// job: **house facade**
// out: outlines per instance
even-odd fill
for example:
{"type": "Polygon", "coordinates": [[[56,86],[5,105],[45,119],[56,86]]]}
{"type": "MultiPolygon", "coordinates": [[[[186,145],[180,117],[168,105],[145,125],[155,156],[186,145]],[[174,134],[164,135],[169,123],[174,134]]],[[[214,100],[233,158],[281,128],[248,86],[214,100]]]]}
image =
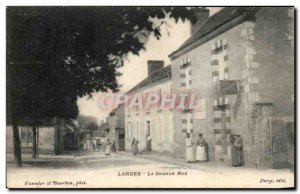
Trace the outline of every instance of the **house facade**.
{"type": "MultiPolygon", "coordinates": [[[[210,159],[222,162],[230,162],[231,145],[230,140],[230,135],[239,135],[243,138],[245,160],[246,164],[260,166],[274,166],[275,160],[290,158],[289,147],[293,140],[293,129],[294,101],[294,15],[293,8],[283,7],[274,7],[270,8],[264,7],[226,7],[209,18],[206,9],[205,14],[199,14],[201,24],[197,23],[192,29],[191,36],[182,46],[169,55],[171,61],[173,90],[196,94],[200,108],[193,110],[178,111],[173,113],[174,129],[174,146],[176,154],[183,157],[185,149],[184,140],[186,132],[191,133],[193,138],[198,137],[199,133],[203,134],[210,147],[210,159]],[[286,129],[288,124],[292,129],[286,129]]],[[[276,161],[282,164],[286,161],[276,161]]]]}
{"type": "Polygon", "coordinates": [[[107,121],[109,129],[108,131],[107,138],[110,139],[111,142],[115,141],[117,151],[124,151],[125,149],[125,114],[124,105],[120,105],[118,108],[114,109],[110,112],[108,118],[107,116],[107,121]]]}
{"type": "MultiPolygon", "coordinates": [[[[137,106],[130,107],[125,105],[125,140],[126,150],[129,151],[131,150],[131,145],[133,138],[137,139],[139,142],[139,150],[141,151],[145,150],[146,142],[146,137],[149,136],[152,138],[152,150],[160,152],[173,152],[173,133],[174,135],[173,126],[173,114],[172,110],[164,108],[160,108],[161,101],[158,101],[158,103],[152,106],[140,108],[137,106]]],[[[160,98],[163,94],[166,95],[172,93],[172,82],[171,78],[172,74],[171,70],[171,66],[164,67],[164,61],[152,61],[148,61],[148,77],[134,87],[127,93],[130,97],[140,93],[144,100],[143,103],[145,106],[145,99],[150,98],[150,95],[155,94],[160,98]]]]}

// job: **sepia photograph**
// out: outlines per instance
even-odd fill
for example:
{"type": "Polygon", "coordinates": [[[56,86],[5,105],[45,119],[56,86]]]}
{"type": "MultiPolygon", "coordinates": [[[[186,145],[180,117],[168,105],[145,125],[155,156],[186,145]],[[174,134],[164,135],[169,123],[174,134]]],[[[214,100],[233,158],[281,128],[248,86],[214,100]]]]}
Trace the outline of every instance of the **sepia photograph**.
{"type": "Polygon", "coordinates": [[[6,22],[6,123],[5,135],[6,187],[10,189],[223,189],[295,189],[296,150],[295,123],[296,108],[295,19],[296,8],[292,6],[133,6],[6,6],[5,18],[6,22]]]}

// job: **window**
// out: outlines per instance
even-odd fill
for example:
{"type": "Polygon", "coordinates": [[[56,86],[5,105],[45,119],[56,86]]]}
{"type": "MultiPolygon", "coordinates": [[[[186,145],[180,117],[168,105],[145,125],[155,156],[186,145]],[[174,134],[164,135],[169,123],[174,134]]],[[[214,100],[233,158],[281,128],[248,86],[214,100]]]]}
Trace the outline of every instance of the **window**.
{"type": "Polygon", "coordinates": [[[184,58],[183,57],[182,66],[181,64],[180,69],[184,69],[191,65],[190,58],[188,57],[184,58]]]}
{"type": "Polygon", "coordinates": [[[131,140],[132,138],[132,127],[130,122],[128,122],[127,125],[127,129],[128,139],[131,140]]]}
{"type": "Polygon", "coordinates": [[[189,111],[183,111],[181,116],[182,120],[182,129],[187,132],[190,133],[193,126],[192,127],[193,123],[193,113],[189,111]]]}
{"type": "Polygon", "coordinates": [[[169,116],[169,121],[168,125],[169,131],[168,129],[169,133],[169,142],[173,142],[174,138],[173,135],[174,137],[173,129],[174,131],[173,124],[173,117],[171,113],[169,116]]]}
{"type": "Polygon", "coordinates": [[[131,107],[127,106],[127,114],[129,117],[131,113],[130,108],[131,107]]]}
{"type": "Polygon", "coordinates": [[[150,121],[146,121],[146,133],[147,135],[151,135],[150,126],[150,121]]]}
{"type": "Polygon", "coordinates": [[[180,74],[180,78],[186,78],[186,74],[182,73],[180,74]]]}
{"type": "Polygon", "coordinates": [[[137,136],[136,130],[136,126],[134,121],[132,121],[131,126],[131,132],[132,136],[130,137],[135,138],[137,139],[136,134],[137,136]]]}
{"type": "Polygon", "coordinates": [[[138,105],[136,106],[135,107],[136,114],[139,114],[139,106],[138,105]]]}
{"type": "Polygon", "coordinates": [[[139,122],[137,120],[136,125],[136,135],[135,133],[136,139],[139,139],[139,122]]]}
{"type": "Polygon", "coordinates": [[[219,61],[217,60],[213,60],[211,63],[211,65],[219,65],[219,61]]]}
{"type": "Polygon", "coordinates": [[[215,42],[215,45],[212,45],[212,59],[211,63],[212,67],[212,74],[213,82],[216,84],[220,83],[217,81],[221,80],[225,80],[228,79],[229,75],[228,61],[228,57],[227,50],[228,46],[225,39],[223,40],[219,40],[215,42]]]}
{"type": "Polygon", "coordinates": [[[180,79],[181,83],[181,87],[185,87],[186,89],[190,89],[191,81],[190,83],[191,77],[191,73],[192,75],[191,68],[191,64],[190,59],[191,58],[187,57],[183,59],[182,64],[180,70],[181,68],[180,79]]]}
{"type": "Polygon", "coordinates": [[[228,55],[225,55],[224,57],[224,61],[227,61],[228,59],[228,55]]]}

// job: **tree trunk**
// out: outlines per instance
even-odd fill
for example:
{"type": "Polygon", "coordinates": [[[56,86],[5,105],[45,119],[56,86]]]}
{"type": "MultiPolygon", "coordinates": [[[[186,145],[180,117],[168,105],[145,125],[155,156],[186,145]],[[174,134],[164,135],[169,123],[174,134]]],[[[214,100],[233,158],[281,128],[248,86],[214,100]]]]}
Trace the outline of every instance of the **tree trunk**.
{"type": "Polygon", "coordinates": [[[13,126],[13,135],[14,151],[14,160],[16,164],[17,167],[22,167],[21,149],[21,143],[19,135],[18,123],[16,118],[14,118],[15,116],[12,118],[13,126]]]}
{"type": "Polygon", "coordinates": [[[32,129],[33,134],[33,138],[32,142],[33,140],[32,144],[33,142],[32,153],[32,158],[35,159],[37,158],[37,142],[36,141],[37,139],[36,126],[35,123],[32,129]]]}
{"type": "Polygon", "coordinates": [[[37,127],[37,132],[36,137],[37,135],[36,142],[36,157],[39,158],[39,151],[38,153],[39,149],[39,124],[37,127]]]}
{"type": "Polygon", "coordinates": [[[59,130],[60,126],[60,120],[59,118],[55,118],[54,125],[55,129],[54,142],[54,154],[56,155],[60,154],[60,128],[59,130]]]}

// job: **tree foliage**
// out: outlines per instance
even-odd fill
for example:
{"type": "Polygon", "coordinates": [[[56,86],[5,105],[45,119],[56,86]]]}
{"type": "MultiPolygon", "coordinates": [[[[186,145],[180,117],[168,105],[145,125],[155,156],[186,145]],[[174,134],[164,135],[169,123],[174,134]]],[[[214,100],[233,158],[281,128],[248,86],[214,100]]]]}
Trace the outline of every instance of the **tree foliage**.
{"type": "Polygon", "coordinates": [[[76,119],[78,122],[78,124],[79,128],[83,129],[87,129],[90,124],[91,126],[92,122],[94,125],[97,125],[98,121],[96,120],[98,119],[92,116],[78,115],[76,119]]]}
{"type": "MultiPolygon", "coordinates": [[[[152,32],[158,40],[161,36],[160,28],[165,22],[166,17],[172,17],[177,21],[181,19],[189,19],[194,22],[196,8],[172,7],[7,7],[7,112],[10,119],[17,126],[19,120],[29,117],[34,121],[45,118],[52,117],[75,118],[79,112],[76,103],[77,98],[88,95],[98,91],[118,91],[119,87],[116,77],[122,75],[116,69],[122,66],[124,57],[130,52],[138,56],[152,32]]],[[[13,132],[18,140],[17,128],[13,132]]]]}

